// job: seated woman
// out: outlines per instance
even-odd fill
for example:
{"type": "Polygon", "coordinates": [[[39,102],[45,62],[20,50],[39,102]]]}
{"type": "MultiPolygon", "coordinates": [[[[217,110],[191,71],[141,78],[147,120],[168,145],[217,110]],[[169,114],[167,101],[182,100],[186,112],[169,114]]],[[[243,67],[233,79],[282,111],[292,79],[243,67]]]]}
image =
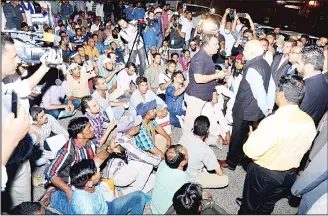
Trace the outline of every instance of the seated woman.
{"type": "Polygon", "coordinates": [[[184,99],[184,92],[188,84],[188,83],[187,79],[185,82],[183,75],[181,71],[179,71],[173,73],[171,79],[172,79],[172,83],[170,84],[166,90],[166,103],[168,107],[168,110],[170,114],[170,122],[173,126],[181,128],[181,126],[177,117],[178,116],[184,115],[187,113],[186,112],[182,107],[184,99]]]}
{"type": "Polygon", "coordinates": [[[67,80],[64,80],[64,75],[57,69],[53,69],[57,71],[57,75],[54,70],[53,72],[49,71],[46,75],[47,79],[46,78],[47,82],[45,86],[42,90],[43,95],[40,106],[45,109],[45,113],[51,115],[57,119],[61,111],[66,111],[66,117],[69,113],[73,113],[80,105],[80,101],[72,96],[71,91],[68,86],[67,80]]]}

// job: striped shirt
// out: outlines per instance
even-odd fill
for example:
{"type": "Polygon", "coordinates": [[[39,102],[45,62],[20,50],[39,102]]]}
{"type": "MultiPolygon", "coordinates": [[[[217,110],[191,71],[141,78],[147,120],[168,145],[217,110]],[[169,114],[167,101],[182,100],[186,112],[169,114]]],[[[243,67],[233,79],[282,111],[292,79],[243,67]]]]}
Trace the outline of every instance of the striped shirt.
{"type": "Polygon", "coordinates": [[[52,178],[59,176],[66,184],[70,183],[69,173],[70,169],[73,165],[78,163],[83,160],[88,159],[93,159],[95,155],[96,149],[96,145],[92,141],[88,141],[88,143],[84,146],[74,139],[70,139],[57,153],[56,157],[51,163],[45,170],[44,174],[48,184],[52,178]]]}
{"type": "Polygon", "coordinates": [[[103,110],[100,110],[99,114],[96,115],[96,117],[91,116],[89,113],[85,113],[85,118],[86,116],[89,120],[94,130],[95,138],[94,136],[93,141],[97,146],[100,144],[100,140],[102,136],[103,136],[105,131],[103,127],[104,123],[108,123],[109,121],[108,117],[107,116],[104,112],[103,110]]]}
{"type": "Polygon", "coordinates": [[[157,168],[161,161],[161,158],[148,152],[144,151],[140,149],[136,146],[135,139],[123,134],[119,133],[116,137],[119,143],[126,151],[127,157],[128,157],[128,161],[132,160],[141,162],[152,165],[157,168]]]}

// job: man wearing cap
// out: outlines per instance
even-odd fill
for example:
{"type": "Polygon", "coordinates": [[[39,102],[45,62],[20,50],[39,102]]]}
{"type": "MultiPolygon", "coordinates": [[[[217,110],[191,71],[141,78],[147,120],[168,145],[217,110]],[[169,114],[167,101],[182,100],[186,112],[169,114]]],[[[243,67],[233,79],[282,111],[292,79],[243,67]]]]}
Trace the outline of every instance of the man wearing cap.
{"type": "Polygon", "coordinates": [[[150,152],[154,155],[160,156],[163,161],[164,159],[164,155],[165,149],[171,145],[171,138],[159,124],[154,120],[156,116],[156,109],[157,105],[156,100],[152,100],[154,101],[143,103],[139,103],[136,108],[137,114],[141,116],[143,120],[141,125],[139,134],[135,138],[136,144],[141,150],[150,152]]]}
{"type": "MultiPolygon", "coordinates": [[[[78,64],[81,68],[81,72],[84,73],[95,73],[97,76],[99,73],[98,65],[94,62],[88,59],[86,60],[83,60],[81,55],[75,52],[72,52],[71,55],[72,59],[73,57],[73,62],[78,64]]],[[[79,47],[78,47],[79,52],[83,48],[79,47]]],[[[86,59],[87,56],[85,56],[85,59],[86,59]]]]}
{"type": "Polygon", "coordinates": [[[190,58],[192,58],[199,50],[199,48],[196,42],[197,41],[191,41],[189,49],[190,53],[190,58]]]}
{"type": "Polygon", "coordinates": [[[96,76],[97,74],[93,71],[89,73],[83,72],[81,72],[81,67],[76,63],[72,63],[69,67],[68,71],[69,69],[70,76],[67,76],[68,86],[71,91],[71,95],[76,99],[80,99],[85,96],[90,94],[90,90],[88,84],[88,80],[96,76]]]}
{"type": "Polygon", "coordinates": [[[111,94],[117,89],[117,73],[120,71],[117,66],[116,68],[113,60],[109,58],[105,58],[107,59],[103,60],[103,68],[101,68],[99,75],[106,78],[108,93],[111,94]]]}
{"type": "Polygon", "coordinates": [[[114,129],[116,125],[116,121],[117,120],[113,119],[109,123],[109,119],[105,113],[105,111],[101,109],[98,103],[95,99],[93,99],[91,95],[86,95],[88,96],[84,96],[81,100],[81,104],[82,112],[89,120],[94,130],[94,136],[93,140],[97,147],[101,148],[107,141],[109,139],[115,135],[113,129],[114,129]],[[105,125],[106,129],[103,129],[105,125]]]}
{"type": "Polygon", "coordinates": [[[132,117],[133,117],[137,116],[136,107],[141,103],[149,102],[155,100],[156,100],[157,104],[163,107],[161,111],[157,113],[157,117],[162,118],[166,117],[168,115],[167,106],[164,101],[155,94],[155,93],[148,89],[148,83],[147,78],[143,77],[138,77],[136,81],[137,88],[133,93],[131,96],[130,101],[129,112],[132,117]]]}

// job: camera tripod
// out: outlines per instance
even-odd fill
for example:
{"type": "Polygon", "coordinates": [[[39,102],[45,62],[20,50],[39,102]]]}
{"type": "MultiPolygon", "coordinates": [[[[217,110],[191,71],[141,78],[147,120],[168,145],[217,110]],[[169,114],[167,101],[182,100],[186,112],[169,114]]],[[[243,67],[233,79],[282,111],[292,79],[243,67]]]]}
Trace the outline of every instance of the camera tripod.
{"type": "MultiPolygon", "coordinates": [[[[137,34],[135,38],[131,49],[128,57],[128,61],[126,62],[130,62],[130,59],[135,45],[137,45],[137,48],[140,43],[141,38],[143,39],[141,32],[142,31],[141,29],[140,22],[138,19],[137,24],[137,34]]],[[[145,51],[147,62],[149,62],[148,60],[148,56],[146,52],[145,46],[143,46],[143,49],[145,49],[145,51]]],[[[139,58],[140,63],[141,63],[141,59],[139,58]]],[[[139,49],[135,50],[138,51],[138,50],[139,49]]]]}

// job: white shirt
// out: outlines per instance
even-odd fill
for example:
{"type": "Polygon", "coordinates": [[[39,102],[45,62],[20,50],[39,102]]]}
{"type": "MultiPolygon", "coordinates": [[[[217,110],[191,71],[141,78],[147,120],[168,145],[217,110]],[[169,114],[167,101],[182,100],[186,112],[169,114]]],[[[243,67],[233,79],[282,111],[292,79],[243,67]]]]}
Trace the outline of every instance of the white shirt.
{"type": "Polygon", "coordinates": [[[117,78],[117,89],[128,90],[130,89],[130,85],[131,81],[135,83],[136,83],[137,75],[136,73],[130,76],[127,72],[126,69],[125,69],[118,73],[116,80],[117,78]]]}
{"type": "Polygon", "coordinates": [[[220,34],[224,36],[225,38],[225,51],[228,57],[229,56],[231,55],[231,50],[235,42],[235,39],[232,34],[230,30],[226,30],[224,25],[221,24],[220,27],[220,34]]]}
{"type": "MultiPolygon", "coordinates": [[[[32,20],[30,10],[25,10],[25,13],[28,26],[32,26],[32,20]]],[[[22,1],[22,3],[26,6],[24,7],[28,8],[28,2],[26,2],[22,1]]],[[[35,9],[32,3],[32,2],[30,3],[33,10],[34,12],[35,10],[35,9]]]]}
{"type": "Polygon", "coordinates": [[[104,17],[103,4],[96,4],[96,16],[104,17]]]}
{"type": "MultiPolygon", "coordinates": [[[[128,23],[128,27],[125,29],[121,29],[120,34],[127,42],[128,40],[128,47],[131,51],[133,44],[134,40],[137,34],[137,28],[132,23],[128,23]]],[[[142,48],[144,43],[142,37],[140,37],[140,42],[138,46],[136,44],[133,48],[133,50],[138,50],[142,48]]]]}
{"type": "Polygon", "coordinates": [[[87,12],[92,11],[92,6],[94,2],[95,1],[89,1],[91,2],[86,1],[86,4],[87,12]]]}
{"type": "Polygon", "coordinates": [[[269,51],[267,51],[263,56],[263,57],[271,67],[273,60],[273,54],[269,51]]]}
{"type": "Polygon", "coordinates": [[[191,21],[189,21],[185,18],[184,18],[182,23],[180,24],[182,24],[182,28],[181,31],[185,33],[186,33],[185,36],[185,41],[186,41],[190,40],[191,36],[191,32],[193,27],[193,22],[191,21]]]}
{"type": "Polygon", "coordinates": [[[8,180],[7,171],[6,173],[6,168],[3,164],[1,170],[2,176],[1,174],[2,181],[1,179],[2,184],[1,187],[1,191],[4,191],[6,187],[6,184],[8,180]]]}
{"type": "Polygon", "coordinates": [[[278,68],[280,68],[283,63],[288,60],[288,55],[285,59],[284,55],[281,59],[280,64],[279,62],[278,68]]]}
{"type": "MultiPolygon", "coordinates": [[[[160,73],[159,76],[159,85],[164,84],[166,84],[170,79],[171,81],[171,75],[166,73],[164,74],[165,73],[160,73]]],[[[157,93],[158,94],[165,94],[166,90],[161,90],[161,89],[159,86],[157,93]]]]}
{"type": "Polygon", "coordinates": [[[217,136],[221,135],[224,139],[226,135],[227,130],[228,132],[229,130],[229,126],[228,128],[227,122],[220,107],[220,104],[217,103],[213,105],[211,102],[207,102],[204,107],[201,115],[207,116],[210,121],[210,134],[217,136]]]}
{"type": "Polygon", "coordinates": [[[51,11],[51,4],[47,1],[38,1],[39,5],[40,3],[41,8],[43,8],[47,9],[48,12],[51,11]]]}
{"type": "Polygon", "coordinates": [[[95,23],[93,24],[92,25],[90,29],[91,34],[92,33],[99,30],[100,23],[99,25],[96,25],[95,23]]]}

